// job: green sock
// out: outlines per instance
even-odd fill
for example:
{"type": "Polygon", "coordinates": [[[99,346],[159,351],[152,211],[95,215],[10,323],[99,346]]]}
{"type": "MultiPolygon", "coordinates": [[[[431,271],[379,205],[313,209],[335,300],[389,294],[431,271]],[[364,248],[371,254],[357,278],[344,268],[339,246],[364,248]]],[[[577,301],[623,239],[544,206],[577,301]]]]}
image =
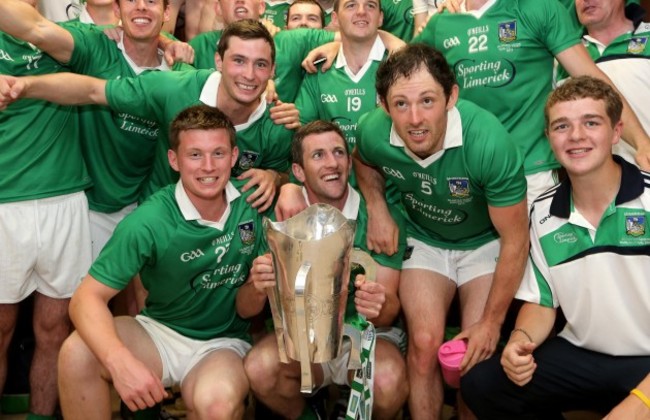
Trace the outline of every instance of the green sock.
{"type": "Polygon", "coordinates": [[[319,418],[312,408],[308,405],[310,404],[305,404],[305,406],[303,410],[298,419],[301,420],[318,420],[319,418]]]}
{"type": "Polygon", "coordinates": [[[26,419],[27,420],[56,420],[56,416],[42,415],[35,414],[30,412],[27,416],[26,419]]]}

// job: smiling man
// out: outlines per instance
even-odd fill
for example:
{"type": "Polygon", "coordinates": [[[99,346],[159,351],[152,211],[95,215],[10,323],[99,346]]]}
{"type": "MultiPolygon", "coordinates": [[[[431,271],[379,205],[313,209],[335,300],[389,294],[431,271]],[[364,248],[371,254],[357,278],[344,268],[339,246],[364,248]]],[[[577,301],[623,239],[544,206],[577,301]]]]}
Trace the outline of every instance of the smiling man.
{"type": "MultiPolygon", "coordinates": [[[[368,224],[376,216],[392,222],[384,196],[385,182],[389,180],[399,191],[406,213],[407,255],[402,266],[399,293],[409,332],[407,363],[410,392],[409,405],[412,418],[433,418],[441,414],[443,394],[442,381],[436,355],[443,340],[446,315],[455,293],[459,294],[461,309],[461,333],[456,337],[468,340],[468,350],[461,364],[463,374],[494,352],[507,309],[523,275],[528,245],[526,203],[526,186],[521,155],[503,127],[493,115],[470,102],[458,99],[458,90],[453,73],[442,55],[434,49],[421,44],[411,44],[389,57],[377,70],[377,90],[382,107],[366,114],[360,123],[356,149],[353,155],[358,183],[368,205],[368,224]]],[[[382,226],[397,235],[395,226],[382,226]]],[[[378,252],[379,248],[371,242],[368,249],[378,252]]]]}
{"type": "Polygon", "coordinates": [[[567,171],[568,179],[541,195],[535,202],[531,211],[531,245],[529,270],[516,296],[526,302],[520,310],[515,327],[502,355],[476,366],[461,382],[461,391],[471,409],[481,419],[559,418],[561,412],[569,410],[596,410],[605,413],[624,398],[650,371],[650,331],[647,324],[650,314],[648,279],[647,274],[650,269],[650,230],[647,225],[650,206],[650,175],[611,153],[612,146],[619,141],[622,131],[621,113],[623,107],[620,97],[610,86],[599,80],[588,77],[579,77],[568,81],[550,95],[545,108],[547,135],[555,156],[567,171]],[[551,336],[559,307],[568,321],[558,336],[551,336]]]}
{"type": "MultiPolygon", "coordinates": [[[[399,252],[392,256],[374,253],[370,255],[377,264],[376,284],[350,281],[346,313],[346,323],[358,322],[357,313],[367,316],[377,329],[376,356],[372,376],[374,383],[373,416],[382,419],[395,418],[407,398],[406,373],[404,359],[400,351],[405,345],[405,334],[402,329],[393,326],[400,310],[398,291],[400,271],[406,236],[402,235],[399,252]],[[376,301],[379,294],[383,298],[376,301]]],[[[367,251],[365,240],[365,229],[367,220],[366,205],[363,197],[347,183],[351,169],[351,156],[343,134],[336,124],[319,120],[306,125],[297,131],[292,144],[292,167],[295,177],[304,184],[303,193],[308,205],[320,203],[328,204],[338,209],[346,218],[357,221],[353,247],[367,251]]],[[[272,410],[289,418],[296,418],[305,410],[310,410],[300,392],[300,363],[284,364],[280,362],[276,337],[273,332],[256,344],[245,360],[245,368],[255,395],[272,410]]],[[[349,348],[340,357],[328,363],[312,365],[317,389],[333,384],[350,386],[353,372],[347,370],[349,348]]],[[[248,287],[255,289],[254,295],[259,303],[258,309],[262,311],[267,295],[266,287],[271,287],[274,269],[270,255],[265,255],[256,259],[248,287]]]]}
{"type": "MultiPolygon", "coordinates": [[[[91,25],[67,24],[60,26],[47,20],[33,9],[15,0],[8,0],[0,3],[0,29],[35,46],[76,73],[107,79],[114,79],[137,76],[148,70],[172,70],[163,58],[163,51],[158,48],[161,27],[168,17],[168,0],[134,1],[119,0],[112,3],[113,14],[121,19],[124,32],[119,42],[112,41],[99,29],[91,25]]],[[[90,210],[93,259],[97,256],[118,222],[135,207],[145,182],[152,169],[157,137],[161,127],[149,118],[140,118],[134,114],[96,107],[85,107],[80,109],[79,116],[80,135],[73,141],[79,141],[94,185],[86,191],[90,210]]],[[[186,70],[192,67],[178,63],[172,67],[176,70],[186,70]]],[[[38,60],[33,64],[38,67],[38,60]]]]}
{"type": "MultiPolygon", "coordinates": [[[[271,205],[276,189],[282,181],[280,174],[289,170],[290,142],[292,131],[274,123],[264,97],[267,83],[274,71],[275,51],[272,37],[260,22],[248,20],[232,23],[226,29],[219,43],[218,60],[219,71],[200,70],[180,72],[151,72],[136,78],[126,78],[109,81],[70,74],[60,74],[40,78],[20,79],[5,78],[5,82],[13,84],[14,93],[24,96],[42,98],[66,104],[91,104],[109,105],[114,111],[134,115],[157,123],[165,128],[180,111],[190,106],[202,103],[217,107],[231,119],[237,131],[237,142],[240,152],[238,161],[233,170],[233,176],[248,180],[245,191],[255,187],[255,192],[248,197],[253,206],[263,211],[271,205]],[[70,87],[64,90],[59,89],[63,85],[70,87]]],[[[153,171],[143,192],[148,195],[177,180],[177,176],[165,161],[168,142],[166,130],[159,130],[153,171]]],[[[298,119],[297,112],[287,123],[298,119]]]]}
{"type": "Polygon", "coordinates": [[[111,410],[110,383],[114,386],[124,402],[133,410],[150,407],[164,398],[166,386],[179,385],[190,418],[235,419],[243,417],[249,387],[241,359],[250,348],[249,323],[238,315],[247,308],[236,297],[262,242],[261,215],[246,202],[241,181],[230,182],[230,170],[236,163],[239,151],[235,144],[235,129],[225,115],[214,107],[199,105],[183,110],[171,124],[169,165],[180,174],[180,182],[162,189],[123,220],[72,298],[69,312],[77,330],[64,344],[59,360],[61,403],[66,420],[109,419],[111,410]],[[138,317],[112,317],[106,303],[138,273],[148,294],[145,307],[138,317]]]}

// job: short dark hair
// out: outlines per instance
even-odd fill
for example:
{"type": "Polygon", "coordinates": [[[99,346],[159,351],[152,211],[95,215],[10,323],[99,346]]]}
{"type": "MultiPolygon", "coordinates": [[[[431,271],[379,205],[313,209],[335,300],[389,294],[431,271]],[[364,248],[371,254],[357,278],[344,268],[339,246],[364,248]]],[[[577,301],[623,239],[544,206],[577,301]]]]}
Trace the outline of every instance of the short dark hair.
{"type": "Polygon", "coordinates": [[[170,129],[169,141],[171,149],[177,152],[180,144],[180,133],[191,130],[214,130],[223,129],[227,131],[232,149],[236,146],[236,131],[230,119],[221,111],[217,108],[202,104],[189,107],[180,112],[174,119],[171,124],[170,129]]]}
{"type": "Polygon", "coordinates": [[[244,40],[263,39],[271,46],[271,62],[275,63],[276,50],[273,38],[263,24],[258,21],[250,19],[245,19],[243,20],[234,22],[226,26],[218,42],[217,51],[221,57],[223,59],[229,46],[229,41],[231,37],[236,37],[244,40]]]}
{"type": "Polygon", "coordinates": [[[549,112],[550,108],[558,103],[578,100],[587,98],[604,101],[607,115],[613,128],[621,119],[623,108],[623,104],[620,96],[612,86],[601,80],[590,76],[578,76],[580,77],[571,78],[550,93],[545,106],[544,111],[546,126],[547,128],[549,124],[549,112]]]}
{"type": "Polygon", "coordinates": [[[326,27],[325,18],[325,12],[321,5],[315,0],[294,0],[290,5],[287,11],[285,22],[285,24],[289,24],[289,18],[291,14],[291,10],[294,5],[303,4],[316,5],[319,10],[322,27],[326,27]]]}
{"type": "Polygon", "coordinates": [[[376,75],[376,86],[377,94],[384,103],[387,103],[387,96],[389,88],[401,77],[408,78],[421,68],[426,69],[429,73],[442,87],[447,99],[449,99],[453,87],[456,83],[456,79],[444,56],[436,49],[421,43],[407,44],[407,45],[390,56],[383,62],[379,65],[376,75]]]}
{"type": "Polygon", "coordinates": [[[310,135],[330,132],[334,132],[336,134],[342,139],[345,146],[346,153],[350,155],[349,147],[345,138],[345,136],[337,124],[322,120],[315,120],[299,128],[294,135],[291,148],[292,162],[297,164],[303,167],[303,142],[306,137],[310,135]]]}

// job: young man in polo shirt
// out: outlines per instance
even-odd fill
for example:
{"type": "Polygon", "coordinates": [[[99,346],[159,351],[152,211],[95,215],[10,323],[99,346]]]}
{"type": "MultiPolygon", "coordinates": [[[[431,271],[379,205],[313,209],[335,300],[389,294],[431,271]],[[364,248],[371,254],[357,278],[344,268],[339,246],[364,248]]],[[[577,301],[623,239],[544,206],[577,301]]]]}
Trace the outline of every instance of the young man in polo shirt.
{"type": "Polygon", "coordinates": [[[568,179],[544,193],[535,201],[531,213],[531,244],[529,268],[516,296],[525,302],[518,315],[515,327],[502,354],[476,366],[461,381],[461,391],[472,412],[482,419],[559,418],[562,411],[584,409],[606,412],[621,401],[650,371],[650,331],[646,322],[650,317],[650,290],[647,273],[650,269],[650,230],[647,225],[650,208],[650,175],[610,152],[612,146],[620,141],[622,101],[613,88],[599,80],[587,76],[569,80],[550,95],[545,108],[548,138],[555,156],[567,171],[568,179]],[[558,307],[562,309],[567,321],[559,335],[551,337],[558,307]]]}

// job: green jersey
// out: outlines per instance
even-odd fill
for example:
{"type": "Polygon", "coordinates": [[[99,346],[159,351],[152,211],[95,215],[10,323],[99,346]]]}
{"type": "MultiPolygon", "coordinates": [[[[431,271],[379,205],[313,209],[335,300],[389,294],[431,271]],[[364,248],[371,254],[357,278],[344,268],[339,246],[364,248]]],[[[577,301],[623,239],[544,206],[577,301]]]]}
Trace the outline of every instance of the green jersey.
{"type": "MultiPolygon", "coordinates": [[[[221,78],[221,73],[207,70],[197,70],[180,72],[151,72],[135,78],[128,78],[108,81],[106,88],[106,96],[112,109],[155,121],[162,127],[168,127],[179,112],[193,105],[202,103],[213,107],[217,107],[217,93],[221,78]]],[[[259,105],[247,122],[236,126],[239,156],[232,173],[234,177],[251,168],[273,169],[280,172],[285,172],[289,169],[290,153],[290,145],[293,132],[279,125],[273,124],[263,96],[259,105]]],[[[167,155],[169,147],[168,130],[159,130],[153,170],[147,184],[142,188],[145,198],[160,188],[176,181],[178,176],[169,165],[167,155]]]]}
{"type": "Polygon", "coordinates": [[[510,133],[524,155],[526,175],[559,167],[544,135],[544,106],[552,85],[554,56],[579,42],[566,9],[557,1],[521,0],[496,0],[487,4],[481,10],[460,14],[440,13],[432,16],[423,32],[415,38],[413,42],[423,42],[435,47],[442,52],[453,69],[460,87],[460,96],[476,103],[496,115],[510,133]]]}
{"type": "MultiPolygon", "coordinates": [[[[293,30],[285,30],[278,33],[274,38],[276,51],[275,76],[276,90],[281,100],[285,102],[294,102],[305,73],[301,65],[302,61],[311,50],[319,46],[334,40],[334,33],[329,31],[316,29],[297,28],[293,30]]],[[[208,69],[215,67],[214,56],[217,51],[217,45],[221,35],[221,31],[214,31],[200,34],[189,43],[195,48],[195,67],[208,69]]]]}
{"type": "Polygon", "coordinates": [[[194,67],[198,69],[216,69],[215,60],[215,55],[217,51],[217,46],[222,34],[222,30],[216,30],[214,31],[204,32],[199,34],[189,41],[189,45],[194,49],[195,56],[194,67]]]}
{"type": "MultiPolygon", "coordinates": [[[[2,150],[0,161],[0,203],[12,202],[51,197],[81,191],[91,186],[91,179],[88,174],[82,156],[79,141],[79,128],[76,109],[38,100],[21,99],[0,112],[0,146],[2,150]]],[[[15,76],[27,76],[57,73],[67,70],[49,56],[30,44],[0,32],[0,73],[15,76]]]]}
{"type": "Polygon", "coordinates": [[[300,118],[302,125],[318,119],[335,122],[343,132],[351,151],[356,143],[356,132],[358,120],[363,114],[376,108],[377,104],[377,95],[375,85],[375,81],[377,69],[386,56],[387,52],[381,39],[377,37],[365,65],[355,74],[351,73],[341,47],[337,56],[333,67],[326,72],[319,72],[306,75],[295,103],[300,112],[300,118]]]}
{"type": "Polygon", "coordinates": [[[286,26],[288,10],[290,5],[291,5],[291,1],[284,1],[280,1],[272,2],[266,1],[265,10],[261,18],[270,21],[274,25],[283,30],[286,26]]]}
{"type": "Polygon", "coordinates": [[[414,33],[414,21],[412,0],[386,0],[381,3],[381,8],[383,12],[383,23],[381,29],[382,29],[398,37],[406,42],[410,41],[413,37],[414,33]]]}
{"type": "Polygon", "coordinates": [[[202,340],[218,337],[234,337],[251,341],[248,334],[249,322],[236,315],[235,298],[239,287],[245,283],[254,258],[258,255],[263,240],[262,227],[262,214],[245,202],[246,194],[238,191],[244,182],[227,185],[226,192],[229,208],[220,222],[203,221],[189,199],[181,183],[168,186],[152,196],[119,224],[115,232],[90,269],[90,274],[103,284],[119,290],[124,289],[133,276],[139,273],[148,295],[142,313],[187,337],[202,340]]]}
{"type": "MultiPolygon", "coordinates": [[[[141,188],[152,169],[156,144],[160,128],[157,122],[148,118],[143,118],[123,112],[119,112],[106,107],[93,105],[79,108],[82,150],[95,186],[86,191],[90,209],[101,212],[110,213],[118,211],[128,205],[137,202],[141,188]]],[[[69,65],[74,72],[104,79],[115,79],[123,77],[134,77],[146,70],[137,66],[126,54],[122,42],[117,43],[106,36],[101,29],[93,25],[77,24],[63,24],[64,28],[68,30],[74,39],[74,48],[69,65]]],[[[161,63],[160,70],[170,70],[162,57],[163,52],[159,50],[161,63]]],[[[173,67],[178,70],[192,69],[190,65],[178,64],[173,67]]]]}
{"type": "Polygon", "coordinates": [[[406,226],[408,235],[438,248],[464,250],[475,249],[499,236],[489,217],[488,206],[503,207],[519,203],[526,195],[526,182],[523,171],[521,154],[505,129],[493,115],[468,101],[459,100],[455,108],[448,112],[448,122],[442,150],[425,159],[418,158],[409,151],[395,130],[389,117],[381,108],[366,114],[359,123],[360,134],[357,144],[357,150],[363,161],[376,165],[386,179],[391,181],[401,193],[401,199],[407,214],[406,226]]]}

